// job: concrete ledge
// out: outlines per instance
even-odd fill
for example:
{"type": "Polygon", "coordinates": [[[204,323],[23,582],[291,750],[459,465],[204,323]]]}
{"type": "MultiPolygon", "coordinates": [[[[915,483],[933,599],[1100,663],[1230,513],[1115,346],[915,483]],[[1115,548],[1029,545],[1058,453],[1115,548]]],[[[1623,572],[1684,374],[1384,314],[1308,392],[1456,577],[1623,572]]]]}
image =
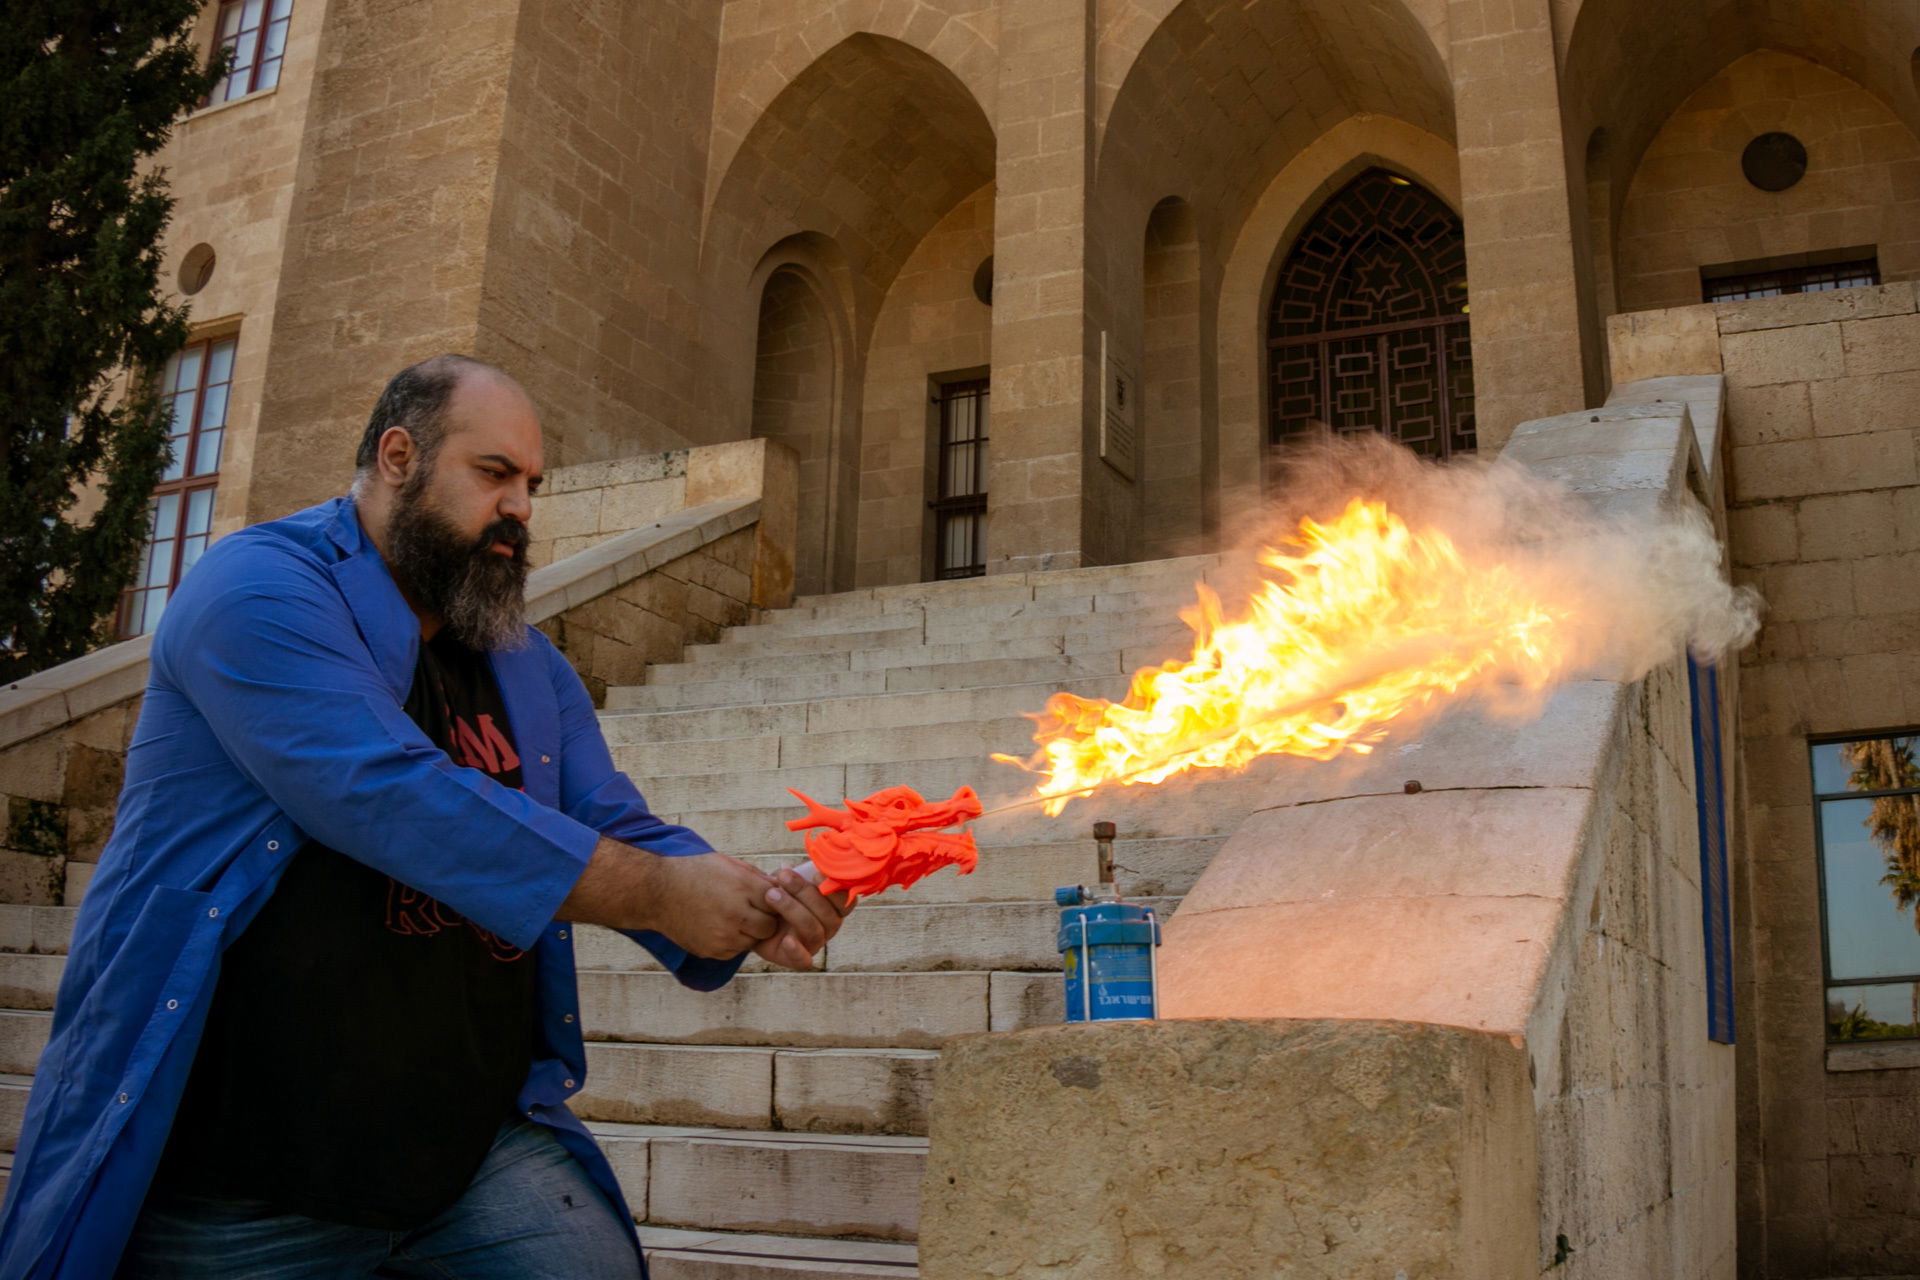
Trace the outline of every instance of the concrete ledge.
{"type": "Polygon", "coordinates": [[[80,658],[6,685],[0,692],[0,750],[143,692],[152,636],[142,636],[97,650],[80,658]]]}
{"type": "Polygon", "coordinates": [[[1830,1044],[1826,1049],[1825,1064],[1827,1072],[1843,1072],[1903,1069],[1920,1067],[1920,1040],[1891,1043],[1830,1044]]]}
{"type": "Polygon", "coordinates": [[[755,523],[761,515],[759,498],[711,502],[620,535],[527,575],[527,622],[538,624],[718,539],[755,523]]]}
{"type": "Polygon", "coordinates": [[[1535,1274],[1534,1120],[1526,1054],[1507,1037],[1408,1023],[1308,1021],[1194,1021],[1081,1025],[960,1039],[948,1046],[936,1074],[931,1153],[922,1192],[920,1270],[925,1280],[975,1280],[982,1276],[1090,1280],[1150,1275],[1168,1280],[1346,1280],[1358,1276],[1474,1280],[1535,1274]]]}

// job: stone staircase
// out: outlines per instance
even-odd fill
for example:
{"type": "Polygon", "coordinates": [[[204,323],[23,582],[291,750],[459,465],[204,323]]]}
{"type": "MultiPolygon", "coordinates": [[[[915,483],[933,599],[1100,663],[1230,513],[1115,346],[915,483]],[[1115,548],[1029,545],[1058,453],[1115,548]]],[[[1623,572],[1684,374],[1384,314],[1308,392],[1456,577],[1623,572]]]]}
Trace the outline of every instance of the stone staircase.
{"type": "MultiPolygon", "coordinates": [[[[641,1222],[656,1280],[791,1280],[800,1276],[911,1277],[933,1065],[947,1037],[1059,1021],[1061,997],[1052,889],[1095,878],[1094,818],[1118,822],[1122,889],[1169,912],[1253,802],[1255,777],[1115,790],[1050,820],[1031,808],[979,823],[980,869],[966,878],[949,871],[864,903],[809,974],[772,970],[755,960],[721,992],[690,993],[618,934],[583,926],[577,940],[590,1079],[573,1106],[602,1139],[641,1222]]],[[[610,690],[601,720],[618,764],[634,777],[657,813],[695,828],[718,847],[769,869],[805,856],[784,822],[801,811],[788,786],[828,803],[902,783],[935,798],[970,783],[989,805],[1031,793],[1031,779],[987,755],[1031,751],[1032,712],[1056,689],[1118,698],[1134,668],[1185,653],[1187,632],[1176,616],[1199,580],[1222,572],[1212,556],[1123,566],[874,589],[807,599],[650,671],[648,685],[610,690]]],[[[71,930],[73,907],[0,906],[0,1145],[11,1150],[71,930]]]]}

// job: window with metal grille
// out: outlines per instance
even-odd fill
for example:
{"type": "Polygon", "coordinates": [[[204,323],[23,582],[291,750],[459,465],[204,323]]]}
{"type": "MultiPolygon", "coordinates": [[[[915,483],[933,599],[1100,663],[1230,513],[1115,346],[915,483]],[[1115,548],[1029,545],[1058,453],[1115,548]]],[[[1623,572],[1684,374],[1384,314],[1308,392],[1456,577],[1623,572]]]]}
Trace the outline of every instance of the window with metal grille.
{"type": "Polygon", "coordinates": [[[163,372],[161,386],[170,417],[169,445],[173,454],[153,495],[149,538],[133,583],[123,596],[118,629],[123,637],[149,633],[158,625],[172,590],[207,546],[224,437],[237,336],[191,344],[174,357],[163,372]]]}
{"type": "Polygon", "coordinates": [[[216,46],[232,49],[232,62],[224,79],[209,96],[209,104],[221,103],[277,85],[285,49],[293,0],[223,0],[217,17],[216,46]]]}
{"type": "Polygon", "coordinates": [[[1722,1043],[1734,1043],[1735,1036],[1724,755],[1722,750],[1720,694],[1717,669],[1688,659],[1696,788],[1696,812],[1700,844],[1700,877],[1709,1039],[1722,1043]]]}
{"type": "Polygon", "coordinates": [[[989,397],[989,379],[977,379],[941,384],[937,392],[938,420],[936,495],[930,504],[934,515],[935,578],[950,579],[984,575],[989,397]]]}
{"type": "Polygon", "coordinates": [[[1814,742],[1810,748],[1822,922],[1827,1040],[1831,1042],[1920,1038],[1920,874],[1920,735],[1910,733],[1814,742]]]}
{"type": "Polygon", "coordinates": [[[1880,276],[1876,254],[1828,263],[1769,266],[1750,264],[1734,264],[1728,268],[1702,267],[1703,299],[1708,302],[1752,299],[1879,284],[1880,276]]]}
{"type": "Polygon", "coordinates": [[[1307,224],[1282,265],[1273,291],[1268,329],[1269,439],[1279,445],[1327,429],[1343,433],[1378,431],[1428,456],[1447,457],[1476,447],[1463,226],[1439,198],[1402,176],[1373,168],[1329,199],[1307,224]]]}

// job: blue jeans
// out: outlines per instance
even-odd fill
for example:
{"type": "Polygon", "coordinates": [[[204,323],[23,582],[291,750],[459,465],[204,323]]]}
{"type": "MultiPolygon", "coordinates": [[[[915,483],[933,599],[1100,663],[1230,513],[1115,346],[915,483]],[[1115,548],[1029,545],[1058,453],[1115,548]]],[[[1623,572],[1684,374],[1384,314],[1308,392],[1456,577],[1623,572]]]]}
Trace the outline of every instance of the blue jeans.
{"type": "Polygon", "coordinates": [[[406,1232],[350,1227],[277,1212],[265,1202],[194,1197],[149,1200],[137,1222],[118,1273],[120,1280],[357,1280],[403,1278],[433,1280],[638,1280],[643,1271],[630,1237],[607,1198],[549,1131],[525,1119],[504,1124],[489,1154],[461,1199],[425,1226],[406,1232]]]}

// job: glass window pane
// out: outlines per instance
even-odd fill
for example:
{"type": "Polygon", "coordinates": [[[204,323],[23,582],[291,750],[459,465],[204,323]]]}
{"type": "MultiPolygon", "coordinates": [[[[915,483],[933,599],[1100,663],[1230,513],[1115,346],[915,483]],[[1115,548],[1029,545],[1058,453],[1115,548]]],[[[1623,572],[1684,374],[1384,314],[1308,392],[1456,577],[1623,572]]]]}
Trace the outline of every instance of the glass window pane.
{"type": "Polygon", "coordinates": [[[180,571],[182,579],[198,559],[205,548],[208,540],[205,536],[187,538],[184,542],[182,548],[180,571]]]}
{"type": "Polygon", "coordinates": [[[217,101],[228,101],[238,97],[244,96],[250,72],[249,68],[234,68],[224,79],[216,95],[217,101]]]}
{"type": "Polygon", "coordinates": [[[142,589],[130,593],[125,630],[125,634],[132,636],[143,634],[148,630],[145,619],[146,611],[146,602],[150,594],[142,589]]]}
{"type": "Polygon", "coordinates": [[[255,60],[259,34],[256,29],[241,32],[234,45],[233,72],[241,92],[245,93],[246,77],[243,73],[250,70],[255,60]]]}
{"type": "Polygon", "coordinates": [[[156,629],[160,622],[168,603],[168,593],[164,590],[155,590],[147,593],[145,613],[143,621],[143,632],[150,632],[156,629]]]}
{"type": "Polygon", "coordinates": [[[1821,802],[1820,811],[1829,972],[1835,980],[1864,979],[1920,974],[1920,932],[1916,932],[1916,906],[1920,906],[1920,795],[1821,802]]]}
{"type": "Polygon", "coordinates": [[[223,6],[220,17],[219,30],[220,38],[230,38],[239,30],[244,12],[244,5],[240,3],[228,3],[223,6]]]}
{"type": "Polygon", "coordinates": [[[262,24],[265,5],[265,0],[245,0],[245,14],[242,24],[243,28],[257,28],[262,24]]]}
{"type": "Polygon", "coordinates": [[[264,62],[257,77],[255,86],[255,90],[264,90],[276,86],[283,61],[277,57],[264,62]]]}
{"type": "Polygon", "coordinates": [[[174,436],[169,439],[170,458],[161,474],[162,481],[170,481],[179,479],[184,475],[187,447],[187,438],[183,436],[174,436]]]}
{"type": "Polygon", "coordinates": [[[1863,986],[1832,987],[1827,990],[1826,1011],[1828,1039],[1832,1041],[1849,1041],[1906,1038],[1920,1035],[1920,982],[1863,986]]]}
{"type": "Polygon", "coordinates": [[[212,345],[207,378],[207,383],[223,383],[231,380],[233,362],[237,344],[237,339],[229,339],[212,345]]]}
{"type": "Polygon", "coordinates": [[[1885,790],[1920,786],[1920,761],[1916,760],[1916,747],[1920,747],[1920,737],[1891,737],[1852,742],[1819,744],[1812,748],[1815,792],[1819,794],[1885,790]]]}
{"type": "Polygon", "coordinates": [[[159,539],[152,544],[152,554],[145,579],[139,584],[145,587],[164,587],[168,585],[174,551],[174,539],[159,539]]]}
{"type": "Polygon", "coordinates": [[[188,507],[184,532],[189,535],[205,535],[210,528],[215,490],[211,488],[193,490],[188,496],[188,507]]]}
{"type": "Polygon", "coordinates": [[[216,473],[219,468],[224,437],[224,431],[212,431],[201,436],[196,444],[195,475],[210,475],[216,473]]]}
{"type": "Polygon", "coordinates": [[[292,0],[272,0],[269,16],[270,20],[277,21],[289,19],[292,6],[292,0]]]}
{"type": "Polygon", "coordinates": [[[198,385],[205,351],[205,347],[195,346],[184,350],[175,357],[176,362],[173,366],[174,374],[170,389],[178,391],[189,391],[198,385]]]}
{"type": "Polygon", "coordinates": [[[222,383],[208,387],[202,396],[198,424],[201,430],[217,429],[224,426],[230,388],[230,384],[222,383]]]}
{"type": "Polygon", "coordinates": [[[284,53],[288,24],[283,20],[271,23],[268,27],[264,46],[263,57],[267,59],[279,58],[284,53]]]}
{"type": "Polygon", "coordinates": [[[175,436],[185,435],[190,429],[195,397],[191,389],[172,397],[168,403],[167,410],[169,418],[169,434],[175,436]]]}

